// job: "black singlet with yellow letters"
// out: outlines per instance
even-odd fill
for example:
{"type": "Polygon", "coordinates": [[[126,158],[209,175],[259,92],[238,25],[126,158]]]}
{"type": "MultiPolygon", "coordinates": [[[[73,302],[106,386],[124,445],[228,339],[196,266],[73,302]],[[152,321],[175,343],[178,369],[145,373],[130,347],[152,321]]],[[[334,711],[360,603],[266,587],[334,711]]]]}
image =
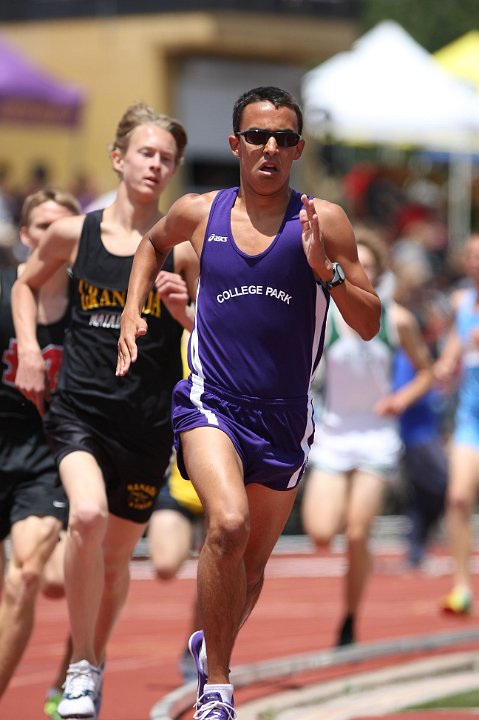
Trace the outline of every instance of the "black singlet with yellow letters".
{"type": "MultiPolygon", "coordinates": [[[[110,253],[103,244],[101,237],[102,209],[86,215],[80,239],[78,255],[72,269],[73,278],[71,323],[65,337],[64,357],[58,384],[58,392],[67,396],[71,407],[96,418],[125,424],[130,427],[159,425],[169,422],[172,388],[182,376],[182,368],[180,347],[182,328],[170,315],[155,288],[149,292],[142,314],[148,325],[148,333],[138,339],[138,358],[125,377],[116,377],[115,373],[121,313],[125,303],[130,273],[134,256],[120,256],[110,253]]],[[[164,269],[173,271],[173,251],[167,258],[164,269]]]]}

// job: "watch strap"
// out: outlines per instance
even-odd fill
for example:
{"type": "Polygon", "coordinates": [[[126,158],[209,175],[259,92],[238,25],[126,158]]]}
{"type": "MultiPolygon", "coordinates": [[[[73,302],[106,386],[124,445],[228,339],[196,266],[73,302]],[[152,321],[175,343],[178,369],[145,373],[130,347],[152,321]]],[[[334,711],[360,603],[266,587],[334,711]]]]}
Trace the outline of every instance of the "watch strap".
{"type": "Polygon", "coordinates": [[[332,264],[333,274],[333,278],[329,281],[319,281],[322,287],[329,290],[345,282],[345,277],[344,272],[341,266],[337,262],[333,262],[332,264]]]}

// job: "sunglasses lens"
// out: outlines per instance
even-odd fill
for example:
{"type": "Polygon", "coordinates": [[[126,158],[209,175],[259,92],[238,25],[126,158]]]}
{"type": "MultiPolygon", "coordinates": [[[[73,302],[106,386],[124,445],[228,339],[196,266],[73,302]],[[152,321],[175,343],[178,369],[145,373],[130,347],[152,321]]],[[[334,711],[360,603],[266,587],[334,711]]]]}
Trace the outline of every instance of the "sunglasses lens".
{"type": "Polygon", "coordinates": [[[267,137],[267,133],[264,131],[251,130],[253,131],[248,131],[244,133],[244,137],[246,141],[250,144],[257,145],[265,145],[268,139],[267,137]]]}
{"type": "Polygon", "coordinates": [[[260,130],[241,131],[237,134],[242,135],[247,143],[258,146],[262,145],[266,145],[270,137],[274,138],[278,146],[283,148],[296,146],[300,140],[300,136],[296,133],[292,132],[272,131],[260,130]]]}
{"type": "Polygon", "coordinates": [[[295,146],[299,143],[300,137],[298,134],[294,133],[287,133],[285,136],[286,145],[287,147],[291,147],[295,146]]]}
{"type": "Polygon", "coordinates": [[[293,133],[279,133],[274,136],[277,143],[279,147],[291,147],[297,144],[296,135],[293,133]]]}

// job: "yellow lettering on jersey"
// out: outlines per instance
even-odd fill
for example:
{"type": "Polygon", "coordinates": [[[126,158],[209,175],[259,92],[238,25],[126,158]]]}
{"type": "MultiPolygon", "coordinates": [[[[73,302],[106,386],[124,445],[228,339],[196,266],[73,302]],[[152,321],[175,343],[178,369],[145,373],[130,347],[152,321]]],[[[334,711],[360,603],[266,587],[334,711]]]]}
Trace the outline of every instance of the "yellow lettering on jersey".
{"type": "Polygon", "coordinates": [[[155,290],[150,290],[148,295],[144,306],[142,310],[142,314],[147,315],[151,315],[154,317],[159,318],[161,315],[161,299],[159,293],[155,290]]]}
{"type": "Polygon", "coordinates": [[[112,292],[112,306],[116,306],[118,305],[123,308],[125,304],[126,296],[126,291],[122,291],[114,290],[112,292]]]}
{"type": "Polygon", "coordinates": [[[82,280],[79,283],[79,292],[81,301],[81,305],[83,310],[87,310],[92,309],[98,307],[98,302],[97,298],[98,294],[98,289],[94,286],[82,280]]]}
{"type": "Polygon", "coordinates": [[[101,292],[99,301],[99,305],[102,307],[111,307],[111,301],[109,291],[105,289],[104,288],[101,292]]]}
{"type": "Polygon", "coordinates": [[[78,286],[81,302],[81,306],[83,310],[93,310],[99,307],[124,308],[126,296],[126,291],[116,290],[101,289],[81,279],[78,286]]]}

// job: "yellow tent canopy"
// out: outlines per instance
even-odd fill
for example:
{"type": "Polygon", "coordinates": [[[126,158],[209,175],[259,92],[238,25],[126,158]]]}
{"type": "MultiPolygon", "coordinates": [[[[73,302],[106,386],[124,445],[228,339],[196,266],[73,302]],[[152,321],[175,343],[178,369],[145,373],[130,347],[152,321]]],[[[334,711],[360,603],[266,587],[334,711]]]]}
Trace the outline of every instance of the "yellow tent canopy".
{"type": "Polygon", "coordinates": [[[479,30],[472,30],[439,50],[433,55],[439,64],[454,75],[466,81],[479,90],[479,30]]]}

